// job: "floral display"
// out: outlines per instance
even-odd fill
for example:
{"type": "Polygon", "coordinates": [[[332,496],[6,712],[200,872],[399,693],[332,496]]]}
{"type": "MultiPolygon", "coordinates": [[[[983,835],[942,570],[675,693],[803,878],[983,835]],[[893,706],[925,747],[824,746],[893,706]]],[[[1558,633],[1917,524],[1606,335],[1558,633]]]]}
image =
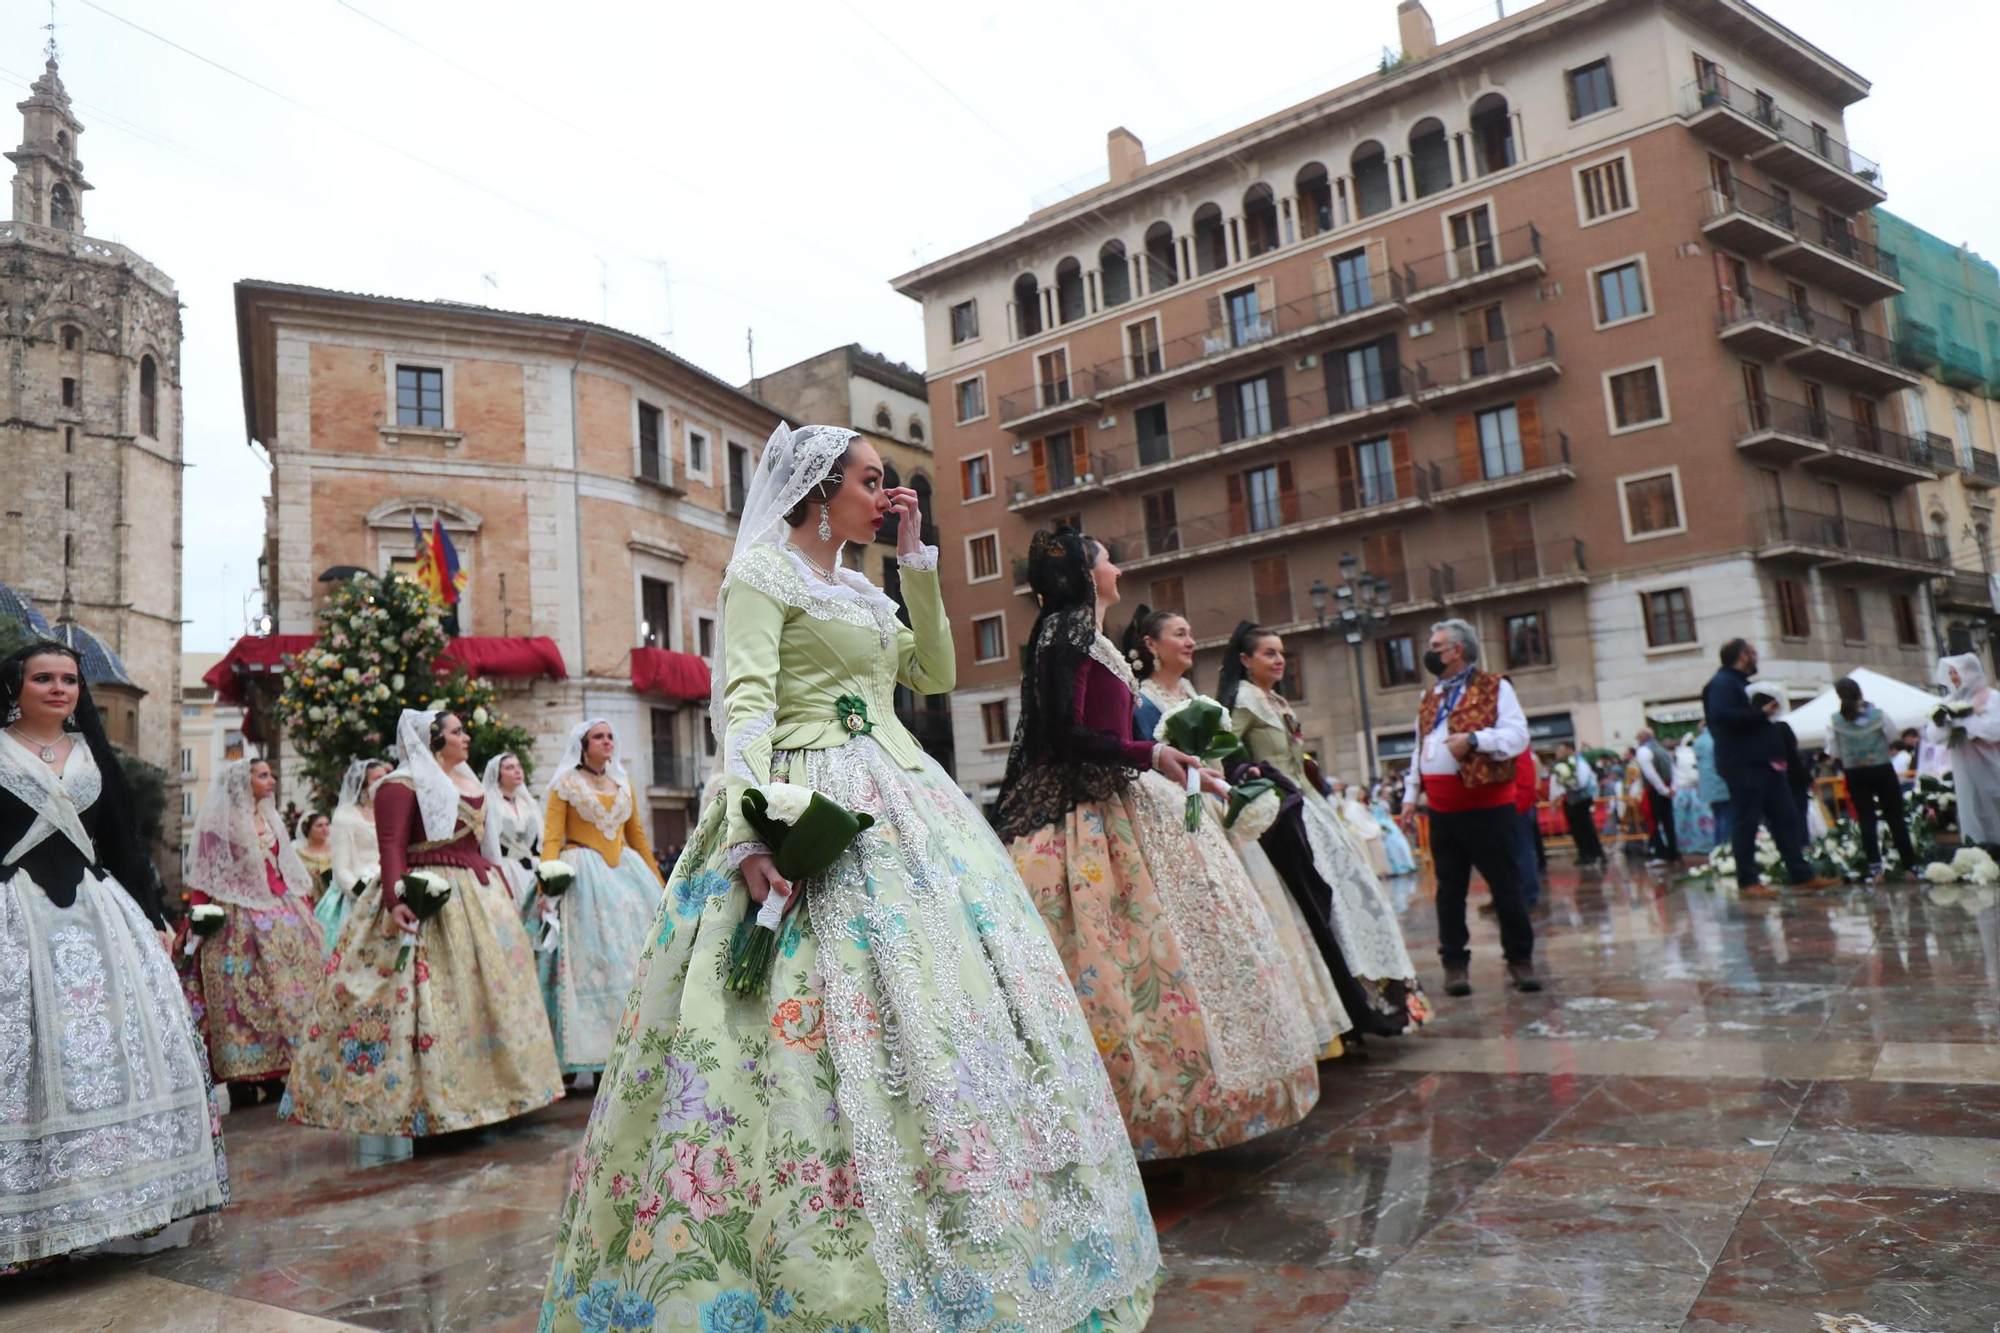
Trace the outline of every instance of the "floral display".
{"type": "MultiPolygon", "coordinates": [[[[452,895],[453,884],[446,876],[429,870],[414,870],[403,875],[399,885],[403,902],[421,923],[437,915],[452,895]]],[[[398,972],[404,971],[417,938],[416,931],[406,930],[392,970],[398,972]]]]}

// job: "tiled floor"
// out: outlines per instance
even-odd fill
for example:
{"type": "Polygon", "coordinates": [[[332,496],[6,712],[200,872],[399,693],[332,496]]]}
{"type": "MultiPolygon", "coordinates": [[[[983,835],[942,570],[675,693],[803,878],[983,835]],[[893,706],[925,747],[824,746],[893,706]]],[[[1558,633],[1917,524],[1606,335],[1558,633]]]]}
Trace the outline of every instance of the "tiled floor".
{"type": "MultiPolygon", "coordinates": [[[[1491,924],[1476,920],[1472,999],[1436,998],[1440,1020],[1426,1032],[1323,1066],[1323,1102],[1305,1124],[1222,1153],[1146,1169],[1168,1269],[1154,1330],[1575,1330],[1593,1333],[1871,1330],[1988,1333],[2000,1326],[2000,908],[1990,891],[1891,889],[1756,903],[1619,869],[1603,880],[1559,872],[1538,952],[1549,990],[1529,997],[1504,990],[1491,924]]],[[[548,1263],[552,1221],[588,1100],[577,1097],[517,1124],[398,1164],[367,1166],[345,1137],[276,1125],[268,1106],[228,1118],[236,1205],[197,1224],[192,1245],[143,1258],[99,1259],[0,1285],[0,1331],[304,1333],[335,1329],[528,1333],[548,1263]]],[[[1399,886],[1412,953],[1435,982],[1430,896],[1421,884],[1399,886]]]]}

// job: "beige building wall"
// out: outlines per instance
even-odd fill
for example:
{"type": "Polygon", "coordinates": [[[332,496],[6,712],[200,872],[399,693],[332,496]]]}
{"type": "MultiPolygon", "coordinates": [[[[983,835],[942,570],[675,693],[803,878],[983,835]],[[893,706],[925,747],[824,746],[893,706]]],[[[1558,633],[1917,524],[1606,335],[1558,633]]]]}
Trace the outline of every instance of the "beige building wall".
{"type": "Polygon", "coordinates": [[[221,653],[185,653],[182,659],[178,704],[181,734],[179,753],[173,771],[180,785],[178,796],[170,796],[166,827],[170,841],[176,841],[180,876],[184,879],[190,868],[193,830],[214,778],[223,766],[251,753],[244,740],[244,709],[220,702],[202,677],[222,659],[221,653]]]}

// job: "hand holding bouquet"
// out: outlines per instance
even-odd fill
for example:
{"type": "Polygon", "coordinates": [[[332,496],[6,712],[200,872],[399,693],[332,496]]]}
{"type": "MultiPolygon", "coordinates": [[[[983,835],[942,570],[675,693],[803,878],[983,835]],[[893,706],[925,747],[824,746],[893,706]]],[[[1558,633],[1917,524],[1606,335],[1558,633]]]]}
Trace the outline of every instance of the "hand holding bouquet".
{"type": "Polygon", "coordinates": [[[1232,788],[1225,809],[1224,826],[1242,840],[1255,842],[1274,825],[1282,810],[1282,799],[1275,783],[1264,777],[1239,784],[1232,788]]]}
{"type": "MultiPolygon", "coordinates": [[[[399,886],[403,902],[417,918],[420,923],[435,916],[451,897],[453,887],[450,880],[438,873],[427,870],[414,870],[403,875],[399,886]]],[[[404,930],[402,943],[392,970],[400,972],[405,969],[417,938],[416,930],[404,930]]]]}
{"type": "MultiPolygon", "coordinates": [[[[776,781],[745,792],[740,804],[746,819],[770,851],[777,874],[797,887],[806,879],[824,873],[875,820],[871,815],[850,811],[808,787],[776,781]]],[[[778,928],[792,896],[774,893],[737,925],[725,987],[735,994],[761,996],[767,985],[775,954],[778,928]]]]}
{"type": "Polygon", "coordinates": [[[541,861],[535,869],[541,894],[549,898],[561,897],[573,884],[577,875],[574,867],[559,859],[541,861]]]}
{"type": "Polygon", "coordinates": [[[1950,748],[1957,748],[1967,740],[1967,732],[1963,722],[1973,714],[1973,705],[1969,702],[1948,702],[1939,705],[1932,715],[1932,722],[1939,727],[1950,727],[1946,744],[1950,748]]]}
{"type": "Polygon", "coordinates": [[[1241,753],[1241,743],[1230,728],[1228,715],[1215,700],[1198,695],[1164,714],[1155,730],[1155,738],[1199,760],[1200,764],[1189,768],[1186,780],[1187,793],[1185,827],[1191,832],[1199,828],[1201,817],[1200,767],[1220,767],[1241,753]]]}
{"type": "Polygon", "coordinates": [[[190,909],[188,939],[183,951],[185,955],[193,956],[202,939],[219,933],[225,924],[226,915],[222,907],[212,904],[201,904],[190,909]]]}

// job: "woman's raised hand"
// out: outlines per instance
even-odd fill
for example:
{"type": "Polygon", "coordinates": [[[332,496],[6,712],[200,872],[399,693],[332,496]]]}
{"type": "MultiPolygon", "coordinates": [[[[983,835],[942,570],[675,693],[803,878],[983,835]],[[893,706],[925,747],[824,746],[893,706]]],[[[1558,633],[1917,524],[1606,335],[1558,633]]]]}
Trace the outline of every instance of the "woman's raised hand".
{"type": "Polygon", "coordinates": [[[906,487],[893,487],[885,491],[889,501],[889,510],[899,516],[898,529],[898,555],[913,555],[922,550],[922,525],[919,495],[914,489],[906,487]]]}

